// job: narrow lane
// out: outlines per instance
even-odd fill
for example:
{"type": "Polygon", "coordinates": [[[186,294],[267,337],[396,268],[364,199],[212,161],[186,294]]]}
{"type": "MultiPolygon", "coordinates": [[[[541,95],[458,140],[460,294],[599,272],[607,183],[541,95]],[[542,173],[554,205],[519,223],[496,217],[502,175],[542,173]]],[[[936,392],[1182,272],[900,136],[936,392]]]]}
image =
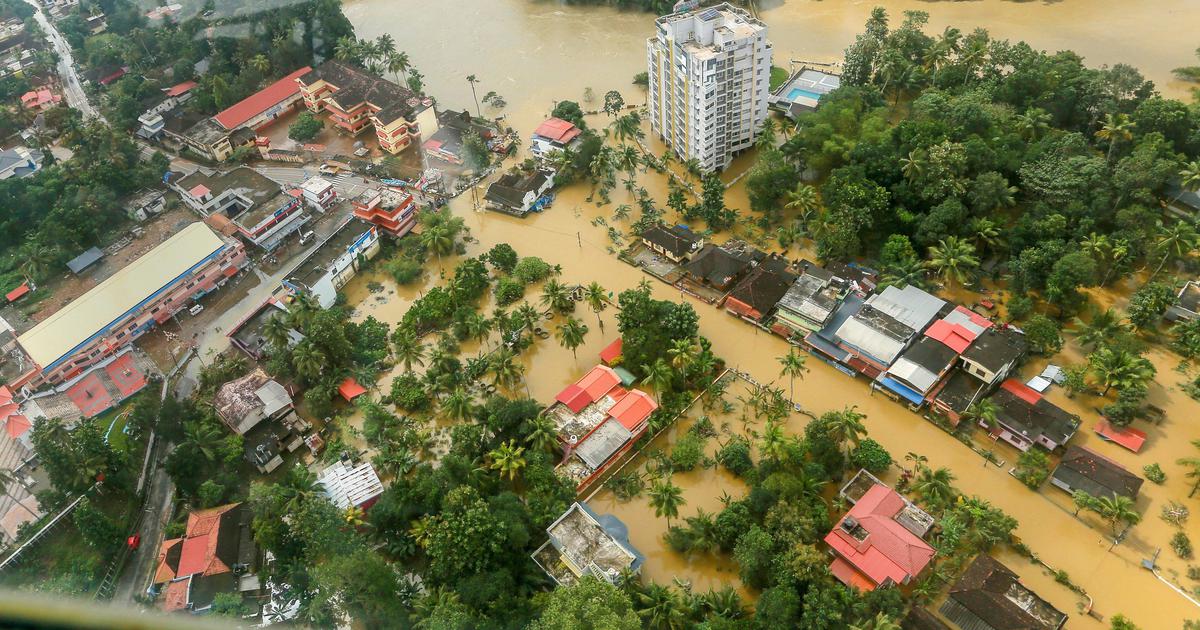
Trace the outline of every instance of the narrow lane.
{"type": "Polygon", "coordinates": [[[39,3],[35,0],[26,0],[27,3],[35,9],[34,17],[52,45],[59,58],[58,66],[58,72],[62,82],[62,88],[69,106],[82,112],[86,119],[102,118],[99,112],[89,101],[76,71],[71,49],[69,45],[43,11],[39,3]]]}

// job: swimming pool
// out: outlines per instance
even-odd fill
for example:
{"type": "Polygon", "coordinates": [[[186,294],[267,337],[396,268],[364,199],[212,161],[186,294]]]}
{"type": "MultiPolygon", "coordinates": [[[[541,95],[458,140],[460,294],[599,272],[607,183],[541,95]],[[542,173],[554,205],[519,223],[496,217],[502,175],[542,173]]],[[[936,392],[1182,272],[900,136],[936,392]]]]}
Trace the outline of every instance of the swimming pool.
{"type": "Polygon", "coordinates": [[[806,97],[815,100],[819,100],[823,94],[801,88],[793,88],[787,95],[788,100],[793,101],[800,97],[806,97]]]}

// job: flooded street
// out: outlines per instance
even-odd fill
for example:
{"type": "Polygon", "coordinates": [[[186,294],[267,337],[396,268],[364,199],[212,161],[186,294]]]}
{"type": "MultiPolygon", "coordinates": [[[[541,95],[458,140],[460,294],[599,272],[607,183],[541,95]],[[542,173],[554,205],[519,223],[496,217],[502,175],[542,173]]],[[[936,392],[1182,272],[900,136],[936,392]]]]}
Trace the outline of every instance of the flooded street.
{"type": "MultiPolygon", "coordinates": [[[[1172,531],[1157,515],[1168,498],[1185,501],[1188,486],[1175,459],[1189,455],[1189,440],[1200,438],[1200,405],[1177,390],[1184,377],[1173,370],[1177,360],[1160,350],[1149,355],[1158,367],[1158,386],[1151,387],[1150,402],[1166,410],[1168,419],[1159,426],[1137,425],[1151,434],[1145,449],[1136,455],[1099,441],[1091,431],[1100,401],[1085,395],[1069,401],[1057,387],[1049,398],[1081,416],[1084,423],[1074,441],[1120,462],[1139,476],[1144,465],[1158,461],[1169,477],[1162,487],[1147,481],[1137,504],[1144,517],[1126,542],[1109,553],[1106,527],[1091,516],[1073,517],[1068,495],[1048,485],[1035,493],[1007,474],[1018,453],[1002,444],[986,443],[1008,465],[997,468],[928,421],[881,396],[871,397],[865,381],[852,379],[818,361],[809,361],[811,372],[796,384],[796,400],[817,413],[857,404],[871,435],[900,460],[910,450],[929,456],[929,466],[953,469],[960,491],[981,496],[1021,521],[1016,535],[1047,564],[1066,573],[1094,599],[1094,610],[1106,618],[1122,612],[1144,628],[1179,628],[1184,619],[1200,617],[1200,609],[1139,566],[1159,548],[1162,573],[1190,590],[1185,564],[1166,545],[1172,531]]],[[[644,70],[644,40],[652,31],[652,15],[524,0],[442,0],[435,12],[415,0],[346,2],[345,10],[362,38],[391,32],[445,107],[474,107],[465,75],[478,74],[480,94],[494,89],[510,103],[501,113],[524,139],[560,98],[581,100],[586,86],[599,95],[618,88],[630,103],[642,101],[642,92],[629,83],[635,73],[644,70]]],[[[1076,49],[1092,64],[1127,62],[1136,65],[1166,93],[1181,94],[1183,86],[1169,82],[1170,69],[1190,62],[1197,42],[1185,13],[1196,11],[1196,0],[1160,0],[1134,5],[1107,0],[1030,3],[993,0],[953,3],[898,0],[886,2],[766,1],[764,11],[780,66],[788,59],[834,59],[851,40],[875,3],[888,7],[895,20],[901,10],[915,8],[931,12],[931,32],[951,22],[965,30],[984,24],[997,36],[1027,39],[1035,47],[1076,49]]],[[[466,252],[476,256],[497,243],[510,243],[521,256],[538,256],[563,268],[563,283],[597,282],[615,293],[649,279],[657,299],[687,300],[680,293],[616,259],[606,228],[591,223],[600,216],[610,222],[615,205],[633,201],[621,187],[613,191],[613,204],[600,209],[588,202],[586,185],[561,188],[552,209],[523,220],[475,209],[469,192],[451,202],[452,211],[465,219],[475,239],[466,252]]],[[[695,302],[702,332],[728,364],[766,383],[780,378],[777,358],[789,351],[786,342],[706,305],[695,302]]],[[[618,514],[628,524],[636,545],[648,556],[646,575],[657,580],[690,579],[699,591],[735,578],[730,564],[713,563],[698,575],[693,564],[658,543],[667,523],[644,509],[644,498],[623,505],[599,496],[596,510],[618,514]]],[[[531,396],[544,402],[595,364],[596,353],[616,335],[612,309],[605,312],[607,330],[601,335],[592,312],[582,307],[575,315],[592,328],[576,359],[550,338],[524,354],[531,396]]],[[[395,324],[416,295],[440,281],[436,268],[421,287],[401,288],[377,274],[358,277],[345,290],[359,317],[371,316],[395,324]],[[373,280],[385,286],[382,293],[370,293],[366,284],[373,280]]],[[[1027,561],[1002,555],[1002,559],[1071,617],[1068,628],[1101,628],[1107,625],[1078,613],[1087,601],[1055,583],[1027,561]]],[[[708,494],[689,493],[679,518],[720,508],[721,488],[735,495],[737,481],[712,470],[688,473],[698,478],[676,480],[708,494]]],[[[665,178],[650,173],[639,181],[660,204],[665,200],[665,178]]],[[[727,193],[727,205],[746,211],[745,189],[737,185],[727,193]]],[[[1032,361],[1021,373],[1026,378],[1041,371],[1045,361],[1032,361]]],[[[744,156],[727,174],[733,177],[751,163],[744,156]]],[[[1054,362],[1080,362],[1076,348],[1054,362]]],[[[592,117],[588,124],[603,127],[608,119],[592,117]]],[[[795,416],[791,430],[800,431],[804,418],[795,416]]],[[[530,287],[525,298],[536,303],[537,291],[530,287]]],[[[378,384],[386,392],[387,375],[378,384]]]]}

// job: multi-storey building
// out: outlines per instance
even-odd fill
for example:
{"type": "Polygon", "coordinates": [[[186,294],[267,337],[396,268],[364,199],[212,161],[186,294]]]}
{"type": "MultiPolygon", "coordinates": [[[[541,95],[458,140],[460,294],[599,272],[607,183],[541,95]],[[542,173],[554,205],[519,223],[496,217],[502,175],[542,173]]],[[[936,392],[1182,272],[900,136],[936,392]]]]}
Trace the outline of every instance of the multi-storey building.
{"type": "Polygon", "coordinates": [[[9,385],[34,389],[47,384],[55,385],[79,375],[90,367],[119,352],[143,334],[223,284],[246,264],[245,248],[235,240],[222,238],[201,222],[188,226],[17,338],[26,370],[9,385]]]}
{"type": "Polygon", "coordinates": [[[727,167],[735,154],[751,147],[767,116],[772,46],[767,40],[767,26],[743,10],[724,3],[713,7],[670,14],[656,19],[657,34],[647,40],[647,60],[649,79],[649,110],[652,130],[685,161],[695,159],[706,170],[719,170],[727,167]]]}
{"type": "Polygon", "coordinates": [[[391,154],[397,154],[420,138],[422,126],[427,126],[430,133],[437,129],[437,120],[433,113],[432,102],[399,85],[336,60],[330,60],[297,78],[306,107],[313,113],[328,112],[330,123],[351,135],[357,135],[369,126],[374,129],[381,149],[391,154]]]}
{"type": "Polygon", "coordinates": [[[385,188],[366,190],[352,202],[354,217],[375,225],[391,236],[398,238],[408,233],[416,225],[418,210],[412,195],[385,188]]]}
{"type": "Polygon", "coordinates": [[[182,177],[172,175],[169,179],[169,186],[178,192],[185,203],[206,219],[209,224],[226,234],[236,234],[250,243],[270,252],[278,247],[284,239],[298,230],[312,218],[304,209],[302,190],[284,191],[279,184],[254,170],[244,166],[222,173],[210,174],[199,170],[182,177]]]}

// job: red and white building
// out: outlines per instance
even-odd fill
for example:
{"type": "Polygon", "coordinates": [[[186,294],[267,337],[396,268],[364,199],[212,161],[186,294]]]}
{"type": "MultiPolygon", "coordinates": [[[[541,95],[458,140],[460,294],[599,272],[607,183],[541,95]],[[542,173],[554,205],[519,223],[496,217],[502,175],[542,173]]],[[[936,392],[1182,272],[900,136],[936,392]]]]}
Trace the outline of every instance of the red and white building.
{"type": "Polygon", "coordinates": [[[428,126],[431,133],[438,127],[431,100],[420,96],[406,88],[337,60],[329,60],[314,69],[297,76],[295,80],[303,97],[305,106],[313,113],[327,112],[331,124],[354,137],[370,127],[374,129],[380,148],[391,154],[397,154],[420,139],[422,125],[428,126]]]}
{"type": "Polygon", "coordinates": [[[557,469],[560,474],[576,482],[578,491],[582,491],[615,462],[619,460],[647,430],[649,417],[659,406],[646,392],[623,387],[621,377],[614,369],[604,365],[597,365],[581,378],[561,391],[544,413],[555,422],[565,458],[557,469]]]}
{"type": "Polygon", "coordinates": [[[62,100],[62,95],[55,92],[48,88],[40,88],[42,89],[32,90],[22,95],[20,100],[23,108],[33,111],[44,111],[58,105],[62,100]]]}
{"type": "Polygon", "coordinates": [[[531,138],[530,151],[536,157],[544,157],[549,154],[569,147],[573,147],[579,144],[582,131],[571,122],[552,117],[540,124],[535,130],[531,138]]]}
{"type": "Polygon", "coordinates": [[[417,221],[418,207],[412,195],[387,188],[380,188],[366,191],[352,201],[353,213],[355,217],[377,226],[385,233],[398,238],[403,236],[413,229],[417,221]]]}
{"type": "Polygon", "coordinates": [[[864,591],[870,591],[883,586],[907,584],[922,572],[935,555],[935,551],[923,538],[934,523],[934,519],[901,495],[865,471],[860,471],[842,490],[842,495],[854,505],[824,539],[834,557],[829,569],[833,576],[846,585],[864,591]]]}
{"type": "Polygon", "coordinates": [[[180,194],[182,200],[216,229],[226,235],[237,235],[247,242],[268,251],[276,249],[285,238],[297,231],[312,218],[304,209],[302,189],[286,191],[276,182],[245,166],[222,173],[208,173],[198,170],[185,176],[171,175],[168,185],[180,194]]]}
{"type": "Polygon", "coordinates": [[[337,194],[331,182],[319,176],[309,178],[302,183],[300,188],[305,203],[313,210],[324,213],[337,202],[337,194]]]}
{"type": "Polygon", "coordinates": [[[238,241],[220,237],[204,224],[197,222],[184,228],[140,258],[134,261],[17,338],[17,344],[26,370],[8,384],[13,387],[36,389],[48,384],[55,385],[76,377],[92,366],[118,353],[142,335],[223,285],[246,265],[245,249],[238,241]]]}

